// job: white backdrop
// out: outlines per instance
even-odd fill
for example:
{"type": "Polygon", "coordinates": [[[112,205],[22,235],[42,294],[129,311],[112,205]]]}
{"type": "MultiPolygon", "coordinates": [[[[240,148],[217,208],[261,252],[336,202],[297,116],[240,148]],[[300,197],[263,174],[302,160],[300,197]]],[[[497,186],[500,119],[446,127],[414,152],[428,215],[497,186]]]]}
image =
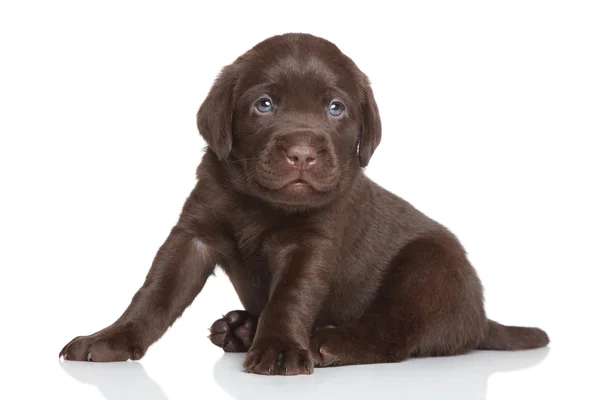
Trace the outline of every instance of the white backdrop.
{"type": "Polygon", "coordinates": [[[495,2],[462,1],[378,2],[155,2],[7,1],[0,4],[0,249],[3,364],[0,389],[1,398],[236,398],[324,397],[437,398],[589,398],[597,396],[598,321],[599,213],[600,57],[600,11],[595,1],[519,1],[495,2]],[[401,365],[354,367],[319,370],[311,377],[264,378],[241,373],[241,357],[226,357],[204,337],[212,321],[240,304],[224,275],[213,276],[195,303],[140,363],[101,365],[58,363],[58,352],[73,336],[92,333],[117,319],[142,281],[157,249],[167,235],[195,181],[194,173],[204,145],[195,128],[195,114],[219,69],[267,36],[294,31],[311,33],[332,40],[370,76],[383,121],[383,140],[366,172],[370,177],[450,228],[462,240],[484,284],[489,316],[506,324],[541,326],[551,335],[551,349],[519,353],[478,353],[452,359],[413,360],[401,365]]]}

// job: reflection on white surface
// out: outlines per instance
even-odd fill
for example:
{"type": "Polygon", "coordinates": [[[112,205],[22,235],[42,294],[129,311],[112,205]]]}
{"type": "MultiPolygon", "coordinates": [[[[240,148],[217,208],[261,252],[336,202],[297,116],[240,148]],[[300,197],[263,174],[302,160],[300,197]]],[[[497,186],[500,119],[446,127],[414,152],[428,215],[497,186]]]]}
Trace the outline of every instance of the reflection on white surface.
{"type": "Polygon", "coordinates": [[[159,385],[150,378],[141,363],[137,362],[95,363],[63,361],[61,363],[62,369],[78,381],[84,383],[93,385],[97,387],[105,398],[109,400],[128,400],[135,399],[158,400],[165,400],[167,397],[159,385]]]}
{"type": "MultiPolygon", "coordinates": [[[[546,358],[550,350],[546,348],[536,350],[517,352],[495,352],[477,351],[463,356],[440,358],[414,359],[400,363],[317,369],[313,375],[289,377],[274,376],[270,377],[245,373],[242,369],[243,354],[224,354],[214,365],[214,381],[235,400],[281,398],[282,393],[289,399],[304,399],[308,396],[322,398],[367,399],[371,397],[384,398],[414,398],[425,399],[434,398],[485,399],[488,379],[493,373],[522,370],[537,365],[546,358]]],[[[159,385],[151,379],[139,362],[113,363],[109,364],[93,363],[61,362],[61,368],[79,382],[95,385],[107,400],[130,399],[163,400],[168,398],[159,385]]],[[[198,385],[194,397],[203,395],[202,385],[198,385]]]]}
{"type": "Polygon", "coordinates": [[[236,400],[281,398],[281,394],[285,393],[287,399],[303,399],[309,397],[346,399],[393,398],[424,399],[437,398],[460,399],[484,399],[486,395],[487,378],[495,372],[512,371],[527,368],[538,364],[547,356],[549,348],[532,351],[508,353],[504,352],[475,352],[464,356],[440,358],[414,359],[400,363],[317,369],[313,376],[291,377],[263,377],[239,372],[242,358],[236,355],[224,355],[215,366],[215,380],[236,400]]]}

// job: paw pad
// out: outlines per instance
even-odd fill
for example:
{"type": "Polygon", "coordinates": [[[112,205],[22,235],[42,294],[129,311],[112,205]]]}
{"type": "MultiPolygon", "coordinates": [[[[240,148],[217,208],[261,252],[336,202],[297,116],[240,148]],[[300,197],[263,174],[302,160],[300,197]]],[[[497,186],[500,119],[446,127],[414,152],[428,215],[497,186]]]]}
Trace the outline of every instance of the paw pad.
{"type": "Polygon", "coordinates": [[[231,311],[218,320],[214,322],[210,329],[210,333],[209,337],[213,344],[222,348],[227,352],[245,352],[250,348],[256,329],[256,319],[245,311],[231,311]]]}

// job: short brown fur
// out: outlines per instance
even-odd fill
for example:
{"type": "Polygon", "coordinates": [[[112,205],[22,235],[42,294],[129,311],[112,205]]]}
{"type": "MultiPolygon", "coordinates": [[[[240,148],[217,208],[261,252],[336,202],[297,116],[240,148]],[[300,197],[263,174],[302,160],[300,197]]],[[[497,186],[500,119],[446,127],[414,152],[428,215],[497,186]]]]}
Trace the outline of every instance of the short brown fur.
{"type": "Polygon", "coordinates": [[[159,250],[144,283],[123,315],[112,325],[92,335],[74,338],[59,354],[68,360],[115,361],[141,358],[149,346],[161,337],[201,290],[217,264],[227,273],[246,310],[230,312],[211,327],[211,340],[226,351],[247,351],[244,367],[250,372],[265,374],[289,374],[312,373],[314,366],[395,362],[411,357],[457,355],[473,349],[518,350],[546,346],[550,339],[538,328],[507,327],[487,319],[484,309],[481,284],[460,243],[450,231],[367,178],[363,172],[381,139],[381,125],[378,109],[366,76],[332,43],[308,34],[287,34],[266,39],[223,69],[198,112],[198,128],[209,147],[197,170],[198,183],[186,201],[179,220],[159,250]]]}

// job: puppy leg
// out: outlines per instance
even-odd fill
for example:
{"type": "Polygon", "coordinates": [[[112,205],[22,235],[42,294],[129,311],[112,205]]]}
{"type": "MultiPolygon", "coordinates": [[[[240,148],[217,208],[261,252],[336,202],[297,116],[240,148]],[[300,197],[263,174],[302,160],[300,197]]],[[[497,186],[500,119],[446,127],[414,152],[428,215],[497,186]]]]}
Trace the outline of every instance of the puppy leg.
{"type": "Polygon", "coordinates": [[[207,245],[182,228],[176,226],[158,252],[143,285],[135,295],[126,311],[114,324],[92,335],[76,337],[63,348],[59,355],[68,360],[83,361],[122,361],[141,358],[149,346],[161,337],[167,329],[193,300],[203,287],[208,277],[214,269],[216,262],[214,251],[207,245]]]}
{"type": "Polygon", "coordinates": [[[213,344],[222,348],[226,352],[246,352],[251,346],[256,330],[257,319],[246,311],[231,311],[213,323],[210,329],[210,333],[209,337],[213,344]]]}
{"type": "Polygon", "coordinates": [[[435,239],[417,240],[403,249],[395,260],[393,269],[383,283],[376,299],[358,319],[338,328],[328,327],[315,330],[311,339],[311,354],[317,366],[378,363],[402,361],[411,356],[437,356],[459,354],[475,348],[483,336],[485,329],[485,316],[480,284],[475,272],[469,264],[461,247],[448,236],[435,239]]]}
{"type": "Polygon", "coordinates": [[[286,237],[282,234],[272,241],[278,244],[269,255],[269,264],[274,272],[271,284],[269,299],[258,320],[256,335],[244,361],[243,367],[250,373],[289,375],[310,374],[314,371],[313,362],[309,355],[310,334],[318,313],[327,294],[331,278],[332,268],[327,268],[335,259],[336,254],[334,244],[321,236],[305,237],[301,243],[293,231],[289,231],[290,235],[286,237]]]}

